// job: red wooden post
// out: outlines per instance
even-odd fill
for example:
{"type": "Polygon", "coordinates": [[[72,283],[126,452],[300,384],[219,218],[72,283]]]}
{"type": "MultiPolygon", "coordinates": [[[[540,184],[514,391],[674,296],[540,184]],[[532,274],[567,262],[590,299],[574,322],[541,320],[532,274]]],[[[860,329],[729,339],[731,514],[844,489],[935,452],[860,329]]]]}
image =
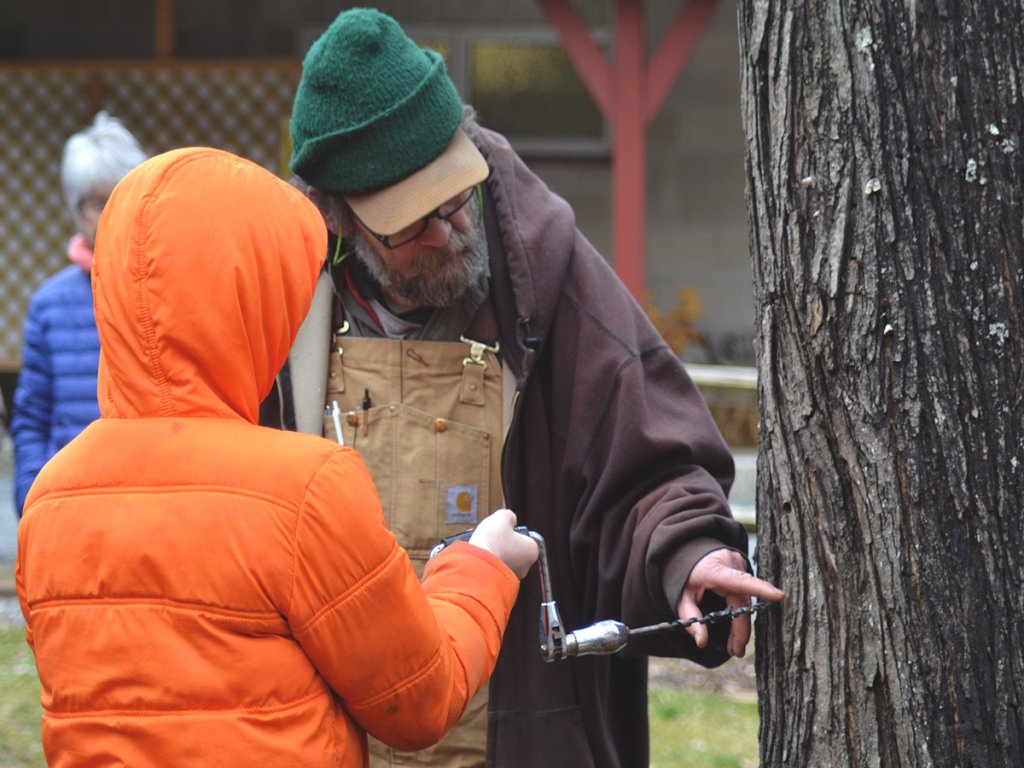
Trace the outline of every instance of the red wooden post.
{"type": "Polygon", "coordinates": [[[687,0],[647,66],[645,62],[645,34],[643,0],[616,0],[613,64],[609,63],[590,35],[585,23],[568,0],[538,0],[549,21],[558,31],[564,48],[595,102],[613,129],[612,180],[612,219],[613,263],[618,274],[635,298],[641,299],[646,285],[646,131],[693,52],[720,0],[687,0]]]}
{"type": "Polygon", "coordinates": [[[646,90],[644,17],[642,0],[618,0],[615,18],[615,63],[612,69],[613,156],[612,161],[612,247],[615,269],[627,288],[635,298],[642,299],[646,284],[646,90]]]}

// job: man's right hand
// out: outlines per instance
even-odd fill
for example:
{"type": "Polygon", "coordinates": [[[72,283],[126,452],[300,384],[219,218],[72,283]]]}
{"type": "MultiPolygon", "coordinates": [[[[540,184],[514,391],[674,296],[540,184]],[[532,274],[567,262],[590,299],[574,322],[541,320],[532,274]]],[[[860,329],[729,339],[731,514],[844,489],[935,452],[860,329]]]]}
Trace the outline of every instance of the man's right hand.
{"type": "Polygon", "coordinates": [[[499,509],[479,523],[469,539],[469,543],[487,550],[503,561],[520,579],[524,578],[539,555],[538,544],[530,537],[514,531],[517,522],[515,513],[508,509],[499,509]]]}

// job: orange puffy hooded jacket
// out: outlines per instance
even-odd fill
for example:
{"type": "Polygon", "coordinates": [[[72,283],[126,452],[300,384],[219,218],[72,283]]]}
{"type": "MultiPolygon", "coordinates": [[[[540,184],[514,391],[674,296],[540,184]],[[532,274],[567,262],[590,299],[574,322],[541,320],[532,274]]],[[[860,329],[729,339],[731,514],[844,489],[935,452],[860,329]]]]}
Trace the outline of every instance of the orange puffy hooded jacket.
{"type": "Polygon", "coordinates": [[[157,156],[130,173],[116,188],[101,219],[93,276],[96,314],[102,348],[99,391],[102,416],[44,467],[29,495],[19,531],[17,586],[42,686],[44,748],[50,765],[360,766],[366,763],[364,730],[397,747],[413,750],[439,740],[490,674],[519,584],[514,574],[487,551],[459,542],[429,563],[421,586],[406,556],[385,526],[373,484],[358,454],[318,437],[256,427],[258,411],[308,309],[326,246],[321,215],[301,194],[259,166],[215,149],[186,149],[157,156]]]}

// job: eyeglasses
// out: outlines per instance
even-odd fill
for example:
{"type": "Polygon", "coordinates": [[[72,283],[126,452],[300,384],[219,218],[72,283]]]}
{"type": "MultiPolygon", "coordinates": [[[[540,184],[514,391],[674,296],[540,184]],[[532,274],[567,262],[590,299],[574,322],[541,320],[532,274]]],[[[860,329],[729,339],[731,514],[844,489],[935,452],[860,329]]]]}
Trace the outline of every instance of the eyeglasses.
{"type": "Polygon", "coordinates": [[[419,220],[390,235],[382,235],[375,232],[366,225],[353,210],[353,215],[370,235],[388,249],[396,249],[417,239],[425,232],[432,218],[437,218],[443,221],[447,221],[459,211],[464,208],[474,195],[478,187],[473,187],[452,198],[419,220]]]}
{"type": "Polygon", "coordinates": [[[98,217],[104,209],[108,199],[107,197],[91,197],[83,199],[78,203],[77,208],[78,213],[83,216],[91,216],[98,217]]]}

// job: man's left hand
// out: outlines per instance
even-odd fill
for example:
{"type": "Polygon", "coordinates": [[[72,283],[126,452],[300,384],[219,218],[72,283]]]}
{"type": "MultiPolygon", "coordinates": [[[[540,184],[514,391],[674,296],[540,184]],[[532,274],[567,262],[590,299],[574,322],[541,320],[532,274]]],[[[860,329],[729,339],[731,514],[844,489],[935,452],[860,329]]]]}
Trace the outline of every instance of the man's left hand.
{"type": "MultiPolygon", "coordinates": [[[[773,585],[755,577],[746,570],[746,560],[739,552],[727,549],[719,549],[711,552],[701,559],[694,568],[685,586],[677,606],[677,613],[681,620],[704,617],[698,606],[708,590],[724,598],[727,606],[733,610],[749,606],[751,596],[770,601],[781,601],[785,594],[773,585]]],[[[742,658],[751,634],[751,615],[744,614],[733,618],[727,645],[728,654],[742,658]]],[[[686,628],[700,648],[704,648],[708,641],[708,627],[704,624],[695,623],[686,628]]]]}

